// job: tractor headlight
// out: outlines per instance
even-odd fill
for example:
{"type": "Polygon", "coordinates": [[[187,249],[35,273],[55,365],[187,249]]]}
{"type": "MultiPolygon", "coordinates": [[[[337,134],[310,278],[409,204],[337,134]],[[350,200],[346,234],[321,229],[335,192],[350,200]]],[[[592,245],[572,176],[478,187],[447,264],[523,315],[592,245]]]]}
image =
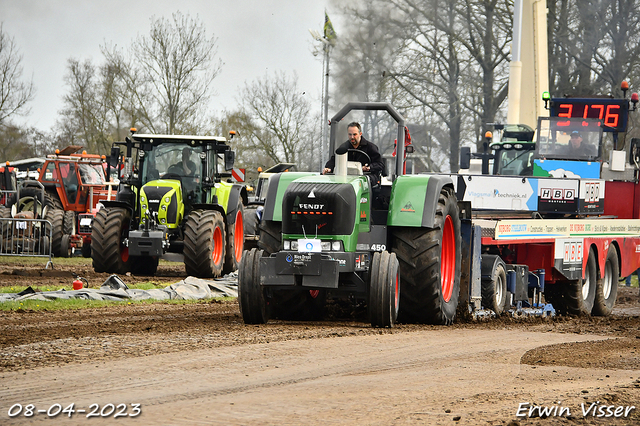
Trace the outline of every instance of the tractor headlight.
{"type": "Polygon", "coordinates": [[[162,210],[166,211],[167,209],[166,205],[162,205],[161,208],[162,210]]]}
{"type": "Polygon", "coordinates": [[[163,217],[161,220],[162,225],[163,223],[164,225],[166,221],[163,217]]]}
{"type": "Polygon", "coordinates": [[[170,202],[170,197],[165,197],[165,202],[168,203],[170,202]]]}
{"type": "Polygon", "coordinates": [[[333,241],[331,244],[331,249],[334,251],[341,251],[342,249],[342,242],[340,241],[333,241]]]}
{"type": "Polygon", "coordinates": [[[327,242],[329,241],[325,242],[321,242],[321,250],[324,251],[329,251],[331,246],[331,242],[327,242]]]}
{"type": "Polygon", "coordinates": [[[143,211],[146,211],[147,207],[144,203],[141,207],[143,211]]]}
{"type": "Polygon", "coordinates": [[[284,250],[290,250],[291,248],[291,242],[289,240],[285,240],[283,243],[283,246],[284,250]]]}
{"type": "Polygon", "coordinates": [[[291,241],[291,250],[297,250],[298,248],[298,242],[296,241],[291,241]]]}
{"type": "Polygon", "coordinates": [[[141,202],[145,202],[145,197],[143,196],[140,197],[141,201],[141,202]]]}

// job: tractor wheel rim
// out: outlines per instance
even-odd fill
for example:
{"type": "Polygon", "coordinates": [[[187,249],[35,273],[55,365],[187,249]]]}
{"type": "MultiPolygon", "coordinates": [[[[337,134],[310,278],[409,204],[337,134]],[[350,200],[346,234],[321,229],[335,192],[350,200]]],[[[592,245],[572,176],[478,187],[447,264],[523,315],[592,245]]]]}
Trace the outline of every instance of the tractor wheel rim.
{"type": "Polygon", "coordinates": [[[582,292],[582,296],[583,300],[587,300],[587,299],[589,295],[591,283],[590,282],[590,276],[588,272],[587,273],[584,280],[583,279],[582,292]]]}
{"type": "Polygon", "coordinates": [[[456,251],[453,221],[449,214],[445,219],[443,230],[442,239],[441,266],[441,284],[442,296],[445,302],[449,302],[452,296],[455,277],[455,255],[456,251]]]}
{"type": "Polygon", "coordinates": [[[503,292],[503,279],[502,275],[499,274],[496,281],[496,303],[499,307],[500,306],[504,303],[504,298],[505,296],[503,292]]]}
{"type": "Polygon", "coordinates": [[[223,243],[222,232],[220,228],[216,226],[213,235],[213,244],[212,257],[215,264],[219,264],[222,258],[223,249],[222,248],[223,243]]]}
{"type": "Polygon", "coordinates": [[[244,236],[243,215],[238,211],[235,222],[234,242],[235,258],[237,262],[240,262],[242,255],[243,250],[244,236]]]}
{"type": "Polygon", "coordinates": [[[399,272],[396,272],[395,281],[395,286],[394,303],[395,313],[397,314],[399,310],[399,282],[400,284],[399,276],[399,272]]]}
{"type": "Polygon", "coordinates": [[[603,295],[605,299],[608,299],[611,293],[612,287],[612,267],[610,263],[611,262],[606,262],[605,269],[605,273],[603,281],[603,295]]]}

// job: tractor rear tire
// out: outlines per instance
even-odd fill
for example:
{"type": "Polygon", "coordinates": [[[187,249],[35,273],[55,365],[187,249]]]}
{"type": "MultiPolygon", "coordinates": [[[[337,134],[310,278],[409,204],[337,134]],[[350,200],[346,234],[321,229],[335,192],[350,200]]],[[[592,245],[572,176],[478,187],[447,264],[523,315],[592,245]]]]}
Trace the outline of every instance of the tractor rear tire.
{"type": "Polygon", "coordinates": [[[283,223],[265,220],[262,220],[259,225],[259,233],[258,248],[264,251],[264,255],[268,256],[281,250],[282,248],[282,237],[281,232],[283,223]]]}
{"type": "Polygon", "coordinates": [[[370,286],[369,306],[368,306],[371,325],[374,327],[394,327],[399,311],[400,279],[396,254],[383,251],[383,252],[374,252],[371,263],[370,286]]]}
{"type": "MultiPolygon", "coordinates": [[[[53,255],[57,257],[66,257],[62,245],[63,229],[64,211],[62,210],[50,208],[46,210],[44,219],[51,223],[51,250],[53,255]]],[[[48,237],[48,232],[44,234],[48,237]]]]}
{"type": "Polygon", "coordinates": [[[460,290],[461,252],[461,240],[459,211],[453,190],[443,187],[439,196],[433,228],[397,228],[392,231],[391,246],[399,261],[402,290],[400,297],[400,308],[399,321],[447,325],[452,324],[455,319],[460,290]]]}
{"type": "Polygon", "coordinates": [[[482,255],[482,280],[481,284],[482,300],[482,304],[484,308],[493,310],[497,316],[501,315],[504,312],[507,301],[507,289],[506,266],[504,261],[498,255],[482,255]]]}
{"type": "Polygon", "coordinates": [[[258,232],[259,219],[257,214],[257,210],[258,206],[253,205],[247,206],[244,210],[244,234],[252,236],[257,234],[258,232]]]}
{"type": "Polygon", "coordinates": [[[15,206],[18,213],[30,211],[34,212],[33,206],[35,202],[37,205],[34,219],[38,219],[43,218],[43,211],[44,207],[52,208],[48,205],[46,196],[43,197],[43,203],[40,202],[40,196],[43,191],[39,188],[30,186],[20,190],[20,198],[15,206]]]}
{"type": "Polygon", "coordinates": [[[296,321],[318,321],[323,319],[325,315],[327,294],[325,289],[318,289],[316,290],[297,287],[285,290],[272,290],[268,293],[267,302],[269,306],[270,317],[283,320],[296,321]]]}
{"type": "Polygon", "coordinates": [[[605,263],[603,278],[597,281],[595,298],[592,311],[592,315],[599,316],[610,316],[617,297],[619,276],[618,253],[615,245],[610,245],[605,263]]]}
{"type": "Polygon", "coordinates": [[[184,256],[186,274],[202,278],[220,277],[222,275],[225,256],[225,227],[223,217],[220,212],[213,210],[193,210],[187,217],[185,221],[184,232],[184,256]]]}
{"type": "Polygon", "coordinates": [[[74,211],[64,211],[63,230],[63,234],[74,235],[75,233],[75,229],[74,231],[76,219],[74,211]]]}
{"type": "Polygon", "coordinates": [[[153,276],[156,274],[159,263],[159,257],[143,256],[131,256],[131,272],[133,275],[144,276],[153,276]]]}
{"type": "Polygon", "coordinates": [[[45,205],[56,209],[64,210],[64,207],[56,191],[48,190],[45,193],[45,205]]]}
{"type": "Polygon", "coordinates": [[[225,256],[225,261],[223,271],[224,274],[228,274],[237,270],[243,253],[244,245],[244,213],[242,201],[240,200],[237,205],[234,223],[229,224],[227,228],[225,256]]]}
{"type": "Polygon", "coordinates": [[[245,324],[264,324],[268,322],[269,316],[269,312],[267,302],[265,296],[265,290],[260,284],[260,277],[259,273],[260,259],[263,255],[262,251],[254,248],[244,254],[240,262],[238,273],[238,299],[240,311],[245,324]]]}
{"type": "Polygon", "coordinates": [[[95,272],[103,272],[120,274],[124,274],[129,271],[131,264],[128,249],[123,243],[128,234],[130,218],[128,212],[123,208],[110,207],[100,209],[92,222],[91,247],[91,255],[95,272]]]}

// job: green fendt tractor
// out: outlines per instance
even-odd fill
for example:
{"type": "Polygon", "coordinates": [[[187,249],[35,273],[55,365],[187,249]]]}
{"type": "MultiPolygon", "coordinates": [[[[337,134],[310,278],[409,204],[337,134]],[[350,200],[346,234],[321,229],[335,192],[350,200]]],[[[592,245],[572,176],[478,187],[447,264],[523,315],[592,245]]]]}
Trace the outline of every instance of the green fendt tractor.
{"type": "Polygon", "coordinates": [[[322,175],[307,173],[279,173],[270,178],[260,229],[258,247],[245,252],[239,267],[239,305],[245,323],[266,323],[269,318],[294,319],[299,318],[316,319],[321,317],[327,298],[345,299],[355,304],[366,304],[372,326],[392,327],[396,321],[450,324],[454,320],[460,292],[461,240],[459,209],[452,181],[448,176],[404,175],[405,129],[404,118],[388,103],[350,103],[331,119],[330,152],[336,148],[337,124],[352,110],[386,110],[398,124],[396,164],[389,179],[378,183],[374,176],[363,173],[360,161],[347,162],[347,153],[336,152],[335,175],[322,175]]]}
{"type": "Polygon", "coordinates": [[[234,155],[224,137],[135,134],[134,130],[124,143],[115,144],[112,149],[110,165],[119,164],[121,180],[115,201],[104,201],[93,222],[92,233],[92,255],[95,272],[124,273],[130,271],[135,274],[152,275],[156,272],[159,259],[166,252],[183,253],[186,273],[198,277],[215,277],[236,270],[243,253],[243,206],[248,202],[245,186],[222,181],[232,175],[226,171],[233,169],[234,155]],[[125,162],[120,162],[120,145],[126,145],[125,162]]]}

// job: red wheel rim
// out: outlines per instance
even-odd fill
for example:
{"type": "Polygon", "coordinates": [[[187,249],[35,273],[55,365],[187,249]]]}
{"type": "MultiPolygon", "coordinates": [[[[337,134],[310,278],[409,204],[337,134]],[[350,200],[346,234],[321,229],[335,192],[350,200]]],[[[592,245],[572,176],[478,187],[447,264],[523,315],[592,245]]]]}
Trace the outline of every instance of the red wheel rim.
{"type": "Polygon", "coordinates": [[[123,247],[122,246],[120,255],[122,262],[127,262],[129,257],[128,248],[129,247],[123,247]]]}
{"type": "Polygon", "coordinates": [[[240,211],[238,211],[236,217],[235,223],[234,242],[235,257],[237,262],[241,260],[243,249],[244,237],[243,216],[240,211]]]}
{"type": "Polygon", "coordinates": [[[395,307],[397,313],[399,306],[399,273],[396,273],[395,282],[395,307]]]}
{"type": "Polygon", "coordinates": [[[456,251],[453,221],[449,215],[445,219],[442,238],[441,267],[441,277],[442,295],[445,302],[449,302],[451,298],[453,291],[455,276],[455,253],[456,251]]]}
{"type": "Polygon", "coordinates": [[[223,241],[222,230],[217,225],[214,230],[213,237],[213,246],[212,257],[215,264],[217,265],[221,262],[222,258],[223,250],[223,241]]]}

